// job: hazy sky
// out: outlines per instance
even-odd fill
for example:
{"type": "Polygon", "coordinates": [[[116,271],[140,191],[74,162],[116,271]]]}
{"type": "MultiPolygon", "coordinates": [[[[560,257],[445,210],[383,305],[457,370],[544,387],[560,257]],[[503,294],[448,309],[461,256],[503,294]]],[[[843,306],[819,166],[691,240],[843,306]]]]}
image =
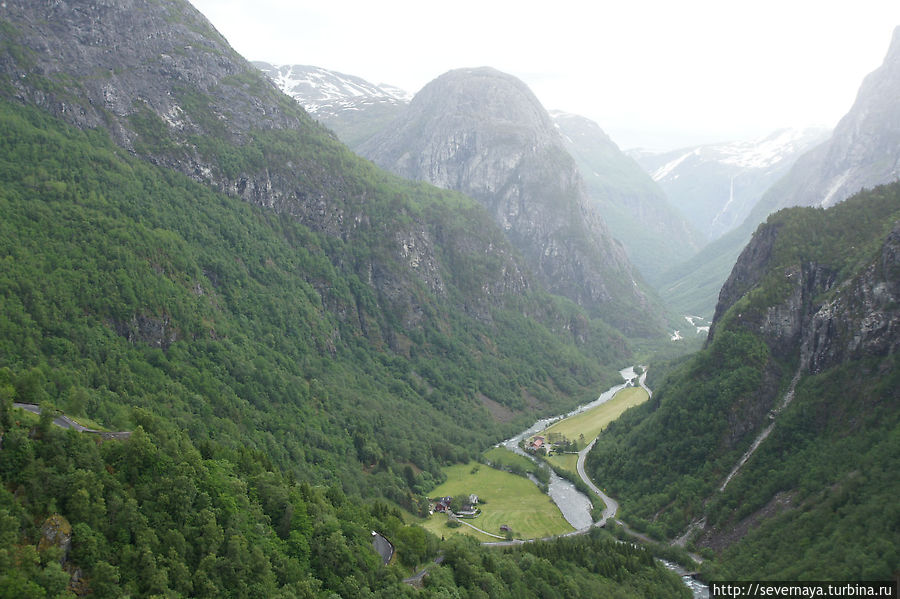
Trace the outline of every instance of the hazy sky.
{"type": "Polygon", "coordinates": [[[547,108],[577,113],[597,121],[623,149],[638,146],[666,149],[692,144],[758,137],[784,126],[835,125],[852,104],[863,77],[882,63],[894,28],[900,24],[900,0],[623,0],[609,1],[560,0],[529,3],[522,0],[458,0],[452,4],[409,0],[356,1],[258,0],[191,0],[245,58],[280,64],[308,64],[359,76],[374,83],[390,83],[413,93],[449,69],[487,65],[521,78],[547,108]]]}

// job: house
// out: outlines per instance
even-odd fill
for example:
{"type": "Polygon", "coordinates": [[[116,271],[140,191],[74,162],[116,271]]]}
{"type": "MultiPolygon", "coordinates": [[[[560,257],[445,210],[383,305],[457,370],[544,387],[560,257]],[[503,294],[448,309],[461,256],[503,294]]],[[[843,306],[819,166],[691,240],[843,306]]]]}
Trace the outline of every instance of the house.
{"type": "Polygon", "coordinates": [[[474,494],[470,494],[468,499],[468,503],[473,506],[477,505],[478,503],[478,496],[474,494]]]}
{"type": "Polygon", "coordinates": [[[440,512],[445,513],[449,511],[449,507],[452,501],[452,497],[442,497],[435,500],[434,512],[440,512]]]}
{"type": "Polygon", "coordinates": [[[539,451],[543,448],[545,440],[543,436],[538,436],[533,439],[529,445],[529,448],[535,451],[539,451]]]}
{"type": "Polygon", "coordinates": [[[505,524],[500,526],[500,531],[503,532],[510,532],[511,530],[511,528],[507,525],[505,524]]]}

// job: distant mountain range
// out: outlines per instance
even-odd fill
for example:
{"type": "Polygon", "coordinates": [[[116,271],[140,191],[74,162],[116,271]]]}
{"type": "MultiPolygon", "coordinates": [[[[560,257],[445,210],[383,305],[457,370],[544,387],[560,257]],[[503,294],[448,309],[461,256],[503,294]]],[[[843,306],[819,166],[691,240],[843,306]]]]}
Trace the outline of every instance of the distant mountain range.
{"type": "Polygon", "coordinates": [[[689,147],[664,153],[629,152],[662,188],[671,204],[681,211],[693,226],[702,232],[706,241],[711,241],[741,224],[768,188],[786,173],[801,155],[827,139],[830,131],[823,128],[779,130],[763,138],[747,141],[689,147]]]}
{"type": "Polygon", "coordinates": [[[358,152],[382,167],[405,178],[459,191],[481,202],[550,291],[563,295],[597,314],[603,314],[630,333],[650,334],[655,329],[662,330],[661,307],[655,306],[628,259],[623,247],[613,239],[599,213],[588,199],[582,177],[550,116],[527,86],[515,77],[487,67],[449,71],[424,87],[395,121],[357,148],[358,152]],[[638,314],[650,310],[658,316],[642,322],[638,314]]]}
{"type": "Polygon", "coordinates": [[[373,84],[361,78],[313,66],[301,65],[274,65],[264,62],[257,61],[251,63],[265,73],[284,92],[295,99],[316,119],[333,130],[344,142],[353,147],[366,140],[393,120],[412,99],[412,95],[394,86],[373,84]]]}
{"type": "Polygon", "coordinates": [[[635,160],[623,153],[598,124],[584,117],[554,110],[551,115],[568,151],[575,160],[584,179],[588,197],[603,217],[616,238],[625,246],[629,256],[650,284],[656,285],[661,273],[693,255],[703,244],[703,238],[697,230],[667,198],[665,191],[646,174],[635,160]]]}
{"type": "Polygon", "coordinates": [[[787,173],[770,187],[739,226],[705,247],[691,259],[665,273],[661,279],[660,292],[670,306],[684,313],[708,316],[712,313],[720,289],[743,247],[747,244],[756,228],[772,213],[781,208],[793,206],[832,206],[862,189],[897,180],[900,175],[900,105],[895,101],[900,95],[900,26],[895,31],[883,64],[866,77],[859,90],[856,101],[828,139],[799,157],[787,173]]]}
{"type": "MultiPolygon", "coordinates": [[[[631,158],[622,153],[597,124],[585,118],[563,112],[552,112],[550,118],[563,139],[565,149],[575,160],[584,182],[589,203],[597,210],[612,234],[624,247],[629,258],[649,283],[655,284],[660,273],[693,255],[702,244],[702,237],[686,219],[668,203],[663,192],[631,158]]],[[[312,115],[330,128],[351,147],[359,151],[366,140],[385,128],[405,111],[410,99],[409,95],[388,86],[376,85],[359,78],[315,67],[299,65],[275,67],[267,63],[255,62],[284,92],[296,99],[312,115]]],[[[443,185],[434,179],[425,177],[429,181],[443,185]]]]}

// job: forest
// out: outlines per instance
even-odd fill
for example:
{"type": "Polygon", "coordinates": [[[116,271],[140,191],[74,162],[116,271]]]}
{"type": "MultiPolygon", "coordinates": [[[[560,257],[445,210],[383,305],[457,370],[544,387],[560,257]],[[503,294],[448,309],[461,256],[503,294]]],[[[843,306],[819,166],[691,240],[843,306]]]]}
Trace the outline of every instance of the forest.
{"type": "MultiPolygon", "coordinates": [[[[79,131],[35,110],[4,102],[0,108],[0,351],[0,597],[119,596],[450,597],[551,597],[565,583],[574,597],[594,597],[599,589],[615,587],[622,596],[683,596],[683,587],[645,552],[617,545],[608,538],[559,541],[561,553],[572,543],[590,543],[591,565],[518,550],[502,552],[456,541],[447,545],[404,519],[426,508],[425,493],[441,480],[441,465],[465,461],[528,418],[522,391],[546,407],[579,400],[608,375],[579,348],[514,306],[498,306],[488,323],[445,308],[454,322],[410,329],[375,314],[379,299],[350,267],[360,249],[219,193],[174,173],[127,156],[100,131],[79,131]],[[56,410],[132,434],[127,441],[106,441],[50,425],[56,410]],[[436,558],[439,546],[444,557],[419,592],[400,581],[415,567],[436,558]],[[387,535],[397,548],[396,564],[383,567],[371,544],[372,529],[387,535]],[[474,395],[486,395],[521,418],[504,424],[491,419],[474,395]],[[67,548],[46,542],[42,526],[72,534],[67,548]],[[12,407],[13,402],[39,404],[47,416],[37,418],[12,407]],[[394,351],[384,339],[384,330],[406,338],[404,351],[394,351]],[[536,340],[546,353],[521,351],[536,340]]],[[[528,309],[578,318],[575,307],[540,294],[522,299],[528,309]]],[[[443,221],[447,231],[468,225],[464,210],[443,221]]],[[[423,199],[421,210],[453,209],[423,199]]]]}
{"type": "MultiPolygon", "coordinates": [[[[881,304],[864,293],[865,281],[896,280],[888,238],[900,215],[900,183],[867,191],[829,210],[796,207],[774,214],[756,235],[775,234],[765,269],[739,278],[734,304],[724,305],[706,347],[696,355],[662,366],[652,383],[657,390],[651,401],[623,415],[599,440],[588,462],[594,480],[604,480],[627,508],[626,521],[657,539],[674,539],[702,520],[704,531],[693,548],[711,559],[704,564],[705,577],[724,579],[765,576],[770,579],[890,579],[896,575],[900,515],[891,498],[900,491],[895,475],[900,454],[900,399],[896,352],[873,349],[849,355],[838,362],[800,368],[801,343],[784,329],[763,326],[780,304],[817,307],[832,300],[856,318],[867,309],[876,323],[879,309],[890,315],[895,306],[881,304]],[[759,432],[773,421],[772,433],[723,492],[720,486],[759,432]],[[782,412],[779,398],[793,387],[793,401],[782,412]],[[802,286],[796,280],[800,273],[812,273],[802,286]],[[738,544],[726,532],[741,536],[738,544]]],[[[818,342],[834,356],[859,333],[855,323],[849,320],[846,332],[833,327],[822,332],[818,342]]]]}

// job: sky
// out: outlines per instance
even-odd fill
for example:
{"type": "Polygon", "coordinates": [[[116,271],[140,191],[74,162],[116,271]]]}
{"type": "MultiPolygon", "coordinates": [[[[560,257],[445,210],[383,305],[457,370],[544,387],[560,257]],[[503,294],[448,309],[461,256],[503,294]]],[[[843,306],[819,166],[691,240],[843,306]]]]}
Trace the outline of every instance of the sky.
{"type": "Polygon", "coordinates": [[[411,0],[318,0],[190,0],[248,60],[316,66],[399,87],[413,94],[443,73],[455,68],[490,66],[523,79],[547,109],[572,112],[595,120],[621,148],[672,149],[696,144],[755,139],[783,127],[834,126],[851,107],[864,76],[882,64],[895,27],[900,26],[900,0],[615,0],[561,0],[534,2],[498,0],[458,0],[452,4],[411,0]]]}

